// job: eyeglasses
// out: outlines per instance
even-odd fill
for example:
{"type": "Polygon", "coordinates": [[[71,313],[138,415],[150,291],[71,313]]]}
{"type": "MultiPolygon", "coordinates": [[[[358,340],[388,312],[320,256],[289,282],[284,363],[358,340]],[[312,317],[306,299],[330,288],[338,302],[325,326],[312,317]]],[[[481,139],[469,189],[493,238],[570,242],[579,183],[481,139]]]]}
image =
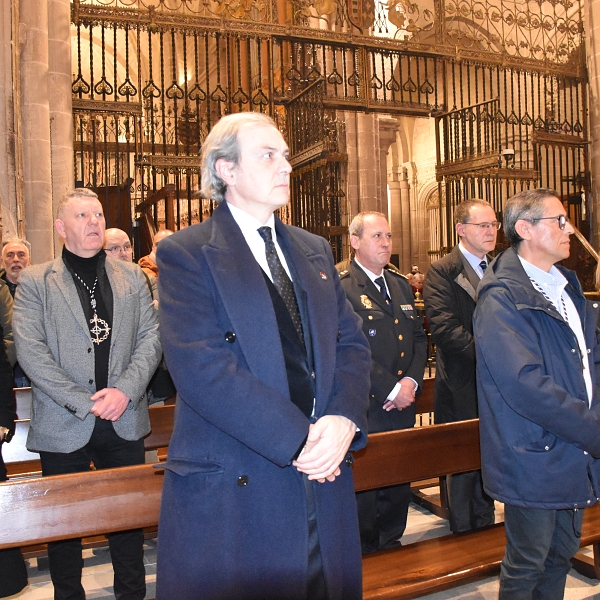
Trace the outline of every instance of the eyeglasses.
{"type": "Polygon", "coordinates": [[[496,228],[494,229],[499,230],[501,227],[501,222],[497,221],[492,221],[494,222],[471,223],[470,222],[462,223],[464,225],[472,225],[476,226],[481,230],[487,230],[491,228],[496,228]]]}
{"type": "Polygon", "coordinates": [[[122,251],[123,251],[127,253],[132,251],[132,246],[129,244],[127,244],[123,246],[115,246],[108,248],[107,246],[106,251],[111,253],[112,254],[118,254],[122,251]]]}
{"type": "Polygon", "coordinates": [[[546,217],[531,219],[530,222],[535,223],[542,220],[557,220],[558,224],[560,230],[564,230],[566,225],[569,221],[568,217],[564,215],[558,215],[560,216],[546,217]]]}

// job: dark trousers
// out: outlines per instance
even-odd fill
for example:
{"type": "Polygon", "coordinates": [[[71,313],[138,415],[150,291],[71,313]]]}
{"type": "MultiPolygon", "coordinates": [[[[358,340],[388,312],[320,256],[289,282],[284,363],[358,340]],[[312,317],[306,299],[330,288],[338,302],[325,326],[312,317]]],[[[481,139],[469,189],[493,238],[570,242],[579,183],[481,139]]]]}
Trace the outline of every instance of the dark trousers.
{"type": "Polygon", "coordinates": [[[457,533],[479,528],[494,524],[495,519],[493,499],[484,492],[481,474],[481,470],[446,476],[450,530],[457,533]]]}
{"type": "Polygon", "coordinates": [[[356,493],[362,553],[366,554],[380,550],[391,548],[400,545],[399,539],[403,534],[406,527],[408,511],[411,498],[410,483],[356,493]]]}
{"type": "MultiPolygon", "coordinates": [[[[82,449],[69,453],[40,452],[43,476],[81,472],[90,470],[90,461],[98,469],[128,466],[144,463],[144,450],[143,439],[135,441],[127,441],[119,437],[114,430],[112,422],[97,418],[91,439],[82,449]]],[[[146,592],[144,563],[143,558],[143,531],[140,529],[108,534],[109,547],[114,571],[114,593],[117,600],[143,600],[146,592]]],[[[54,586],[54,600],[85,600],[85,594],[81,581],[83,564],[81,539],[48,543],[48,553],[51,578],[54,586]]]]}
{"type": "Polygon", "coordinates": [[[507,540],[506,553],[501,565],[500,588],[499,600],[561,600],[564,596],[566,578],[571,566],[570,560],[579,549],[583,511],[538,509],[518,507],[505,504],[505,527],[507,540]]]}

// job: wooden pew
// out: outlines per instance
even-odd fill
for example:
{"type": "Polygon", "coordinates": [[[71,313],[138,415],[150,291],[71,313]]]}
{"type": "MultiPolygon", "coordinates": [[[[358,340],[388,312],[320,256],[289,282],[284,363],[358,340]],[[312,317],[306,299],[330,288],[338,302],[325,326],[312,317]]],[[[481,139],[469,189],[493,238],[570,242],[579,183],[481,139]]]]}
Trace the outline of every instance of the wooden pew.
{"type": "MultiPolygon", "coordinates": [[[[0,484],[0,522],[11,523],[11,527],[0,528],[0,548],[35,544],[72,537],[91,536],[107,532],[139,527],[156,528],[159,512],[163,470],[149,464],[129,467],[50,477],[23,479],[0,484]]],[[[414,598],[498,572],[505,544],[503,524],[499,524],[482,530],[427,540],[366,556],[363,560],[363,588],[365,600],[414,598]]],[[[468,421],[372,435],[367,448],[356,453],[354,465],[355,484],[358,491],[475,469],[480,467],[478,421],[468,421]]],[[[600,543],[600,505],[585,510],[581,546],[600,543]]]]}
{"type": "MultiPolygon", "coordinates": [[[[2,445],[3,458],[6,465],[9,478],[38,475],[42,474],[39,455],[28,451],[25,445],[29,428],[29,420],[21,420],[16,422],[15,435],[10,443],[2,445]]],[[[146,451],[164,449],[168,447],[174,424],[174,405],[150,406],[149,412],[152,431],[144,438],[144,446],[146,451]]]]}
{"type": "MultiPolygon", "coordinates": [[[[363,557],[363,600],[415,598],[497,573],[503,556],[506,542],[503,523],[477,531],[443,536],[372,554],[363,557]]],[[[378,434],[369,437],[369,443],[366,448],[355,454],[354,470],[355,488],[360,491],[444,475],[480,469],[480,461],[478,419],[403,431],[378,434]]],[[[600,504],[585,510],[581,547],[593,545],[597,557],[600,543],[600,504]]],[[[579,553],[576,558],[588,562],[588,576],[592,576],[594,561],[579,553]]]]}

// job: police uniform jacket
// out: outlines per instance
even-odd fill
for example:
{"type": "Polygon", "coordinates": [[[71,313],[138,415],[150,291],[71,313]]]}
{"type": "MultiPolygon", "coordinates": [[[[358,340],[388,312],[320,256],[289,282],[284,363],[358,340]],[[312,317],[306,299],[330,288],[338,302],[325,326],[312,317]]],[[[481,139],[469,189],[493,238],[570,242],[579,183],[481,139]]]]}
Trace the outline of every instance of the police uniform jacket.
{"type": "Polygon", "coordinates": [[[371,381],[369,415],[368,420],[370,433],[400,429],[413,426],[415,418],[415,404],[403,410],[384,411],[382,407],[391,391],[399,380],[407,376],[415,380],[419,387],[416,394],[420,394],[427,354],[427,339],[415,310],[412,290],[406,278],[390,265],[383,270],[391,298],[391,306],[387,305],[380,292],[360,266],[353,260],[347,269],[341,271],[340,276],[343,288],[355,312],[361,317],[363,330],[370,344],[371,350],[371,381]]]}

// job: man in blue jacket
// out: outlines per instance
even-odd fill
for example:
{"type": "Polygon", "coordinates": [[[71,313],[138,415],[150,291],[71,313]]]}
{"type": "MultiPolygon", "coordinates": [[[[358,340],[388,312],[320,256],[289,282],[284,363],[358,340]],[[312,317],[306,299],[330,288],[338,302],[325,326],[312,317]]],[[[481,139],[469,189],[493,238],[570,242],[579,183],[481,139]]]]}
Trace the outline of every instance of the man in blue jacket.
{"type": "Polygon", "coordinates": [[[562,598],[571,559],[579,547],[583,508],[595,503],[600,491],[600,400],[598,386],[599,351],[595,336],[598,304],[586,301],[575,273],[554,264],[570,256],[569,238],[573,231],[561,201],[553,190],[537,189],[519,193],[508,201],[504,213],[504,227],[511,246],[492,263],[480,285],[474,327],[477,369],[483,480],[486,492],[504,504],[507,545],[500,576],[500,600],[527,599],[550,600],[562,598]]]}

